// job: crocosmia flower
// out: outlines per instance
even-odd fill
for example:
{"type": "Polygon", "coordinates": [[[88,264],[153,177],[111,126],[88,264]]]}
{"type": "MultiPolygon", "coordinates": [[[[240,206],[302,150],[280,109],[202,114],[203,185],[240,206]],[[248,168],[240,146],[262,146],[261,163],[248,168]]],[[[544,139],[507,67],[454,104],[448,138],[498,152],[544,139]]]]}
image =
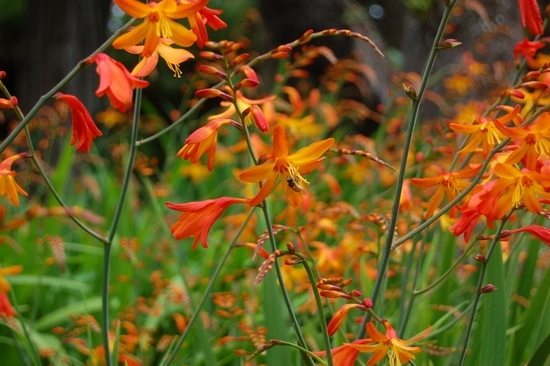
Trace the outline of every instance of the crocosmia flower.
{"type": "Polygon", "coordinates": [[[125,49],[129,47],[137,45],[144,39],[145,39],[142,57],[150,57],[158,46],[160,38],[170,38],[174,43],[183,47],[189,47],[195,42],[197,38],[195,34],[184,26],[174,21],[173,19],[180,19],[192,16],[203,8],[209,0],[198,0],[194,2],[187,1],[165,0],[160,2],[152,1],[146,4],[136,0],[114,0],[115,4],[132,17],[143,19],[144,21],[133,29],[117,38],[113,43],[113,47],[120,49],[125,49]]]}
{"type": "Polygon", "coordinates": [[[16,311],[13,308],[9,300],[7,293],[3,292],[0,292],[0,318],[9,319],[17,315],[16,311]]]}
{"type": "Polygon", "coordinates": [[[303,188],[310,183],[301,175],[309,173],[319,166],[324,159],[322,155],[335,143],[333,138],[315,142],[308,146],[301,149],[294,154],[290,154],[290,149],[286,134],[281,126],[276,125],[274,129],[273,138],[273,149],[271,153],[266,156],[267,160],[273,160],[273,162],[266,163],[249,168],[242,172],[238,177],[245,182],[258,182],[266,180],[257,195],[250,201],[250,205],[255,206],[262,202],[275,188],[280,177],[283,183],[283,189],[288,200],[291,206],[295,207],[301,204],[302,200],[303,188]]]}
{"type": "Polygon", "coordinates": [[[102,135],[102,132],[98,129],[88,111],[79,99],[72,95],[60,93],[56,95],[56,99],[64,101],[69,105],[71,113],[73,132],[72,138],[70,144],[72,145],[76,143],[77,151],[84,152],[89,152],[91,148],[92,143],[95,138],[102,135]]]}
{"type": "MultiPolygon", "coordinates": [[[[150,74],[155,68],[158,62],[159,55],[165,60],[170,70],[174,72],[174,77],[181,77],[182,73],[178,65],[190,58],[194,58],[193,54],[186,50],[171,47],[172,41],[168,39],[163,39],[161,38],[157,47],[150,57],[144,57],[132,71],[132,75],[139,77],[144,77],[150,74]]],[[[125,51],[135,54],[139,54],[143,52],[144,46],[132,46],[125,51]]]]}
{"type": "Polygon", "coordinates": [[[112,106],[121,112],[125,112],[132,104],[133,88],[143,88],[149,85],[148,81],[142,80],[132,74],[126,69],[122,63],[114,60],[104,53],[99,53],[93,57],[90,61],[95,62],[97,66],[96,70],[100,78],[100,83],[95,95],[101,97],[106,93],[112,106]]]}
{"type": "MultiPolygon", "coordinates": [[[[27,154],[18,154],[10,157],[4,160],[0,164],[0,196],[6,194],[12,203],[17,207],[19,206],[19,200],[18,193],[27,196],[27,193],[16,183],[14,178],[17,172],[11,170],[12,163],[27,154]]],[[[1,277],[0,282],[1,284],[1,277]]]]}
{"type": "Polygon", "coordinates": [[[527,27],[530,33],[534,35],[543,35],[543,23],[539,7],[537,0],[518,0],[520,9],[521,20],[523,27],[527,27]]]}
{"type": "Polygon", "coordinates": [[[199,241],[200,241],[203,248],[208,248],[207,239],[209,231],[214,223],[230,205],[239,203],[248,204],[249,200],[244,198],[222,197],[221,198],[202,201],[179,204],[167,202],[166,205],[169,209],[182,212],[177,222],[172,225],[171,231],[175,239],[179,240],[191,237],[195,238],[191,249],[195,250],[199,241]]]}

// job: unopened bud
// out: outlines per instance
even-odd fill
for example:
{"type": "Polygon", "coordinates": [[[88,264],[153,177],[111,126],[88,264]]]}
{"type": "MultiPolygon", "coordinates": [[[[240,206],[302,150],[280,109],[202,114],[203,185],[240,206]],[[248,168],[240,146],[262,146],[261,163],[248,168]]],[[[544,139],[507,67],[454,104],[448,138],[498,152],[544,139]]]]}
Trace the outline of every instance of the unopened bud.
{"type": "Polygon", "coordinates": [[[225,93],[217,89],[211,88],[207,88],[209,89],[204,89],[198,90],[194,95],[198,98],[212,98],[219,97],[223,99],[228,101],[233,102],[234,98],[232,96],[225,93]]]}
{"type": "Polygon", "coordinates": [[[223,56],[213,52],[209,51],[202,51],[199,53],[199,57],[203,58],[203,59],[215,61],[219,61],[223,60],[223,56]]]}
{"type": "Polygon", "coordinates": [[[481,254],[476,254],[476,255],[472,257],[475,260],[482,263],[487,263],[487,259],[486,259],[485,255],[481,254]]]}
{"type": "Polygon", "coordinates": [[[290,254],[294,254],[295,253],[295,249],[292,243],[287,241],[286,246],[290,254]]]}
{"type": "Polygon", "coordinates": [[[210,65],[199,65],[197,68],[198,71],[204,74],[217,76],[223,79],[227,79],[227,74],[210,65]]]}
{"type": "Polygon", "coordinates": [[[241,64],[245,62],[249,58],[249,54],[247,53],[243,53],[235,58],[229,65],[229,68],[232,69],[241,64]]]}
{"type": "Polygon", "coordinates": [[[504,94],[507,95],[509,95],[515,97],[519,99],[523,99],[525,98],[525,94],[521,91],[517,89],[507,89],[504,94]]]}
{"type": "Polygon", "coordinates": [[[438,50],[441,50],[453,48],[458,46],[462,44],[462,43],[455,39],[446,39],[439,43],[439,44],[437,47],[438,50]]]}
{"type": "Polygon", "coordinates": [[[0,79],[2,79],[7,76],[7,73],[5,71],[1,70],[0,71],[0,79]]]}
{"type": "Polygon", "coordinates": [[[368,309],[372,308],[373,307],[373,303],[371,299],[369,298],[364,298],[362,301],[363,306],[368,309]]]}
{"type": "Polygon", "coordinates": [[[240,89],[244,87],[250,87],[254,88],[258,86],[259,85],[259,81],[247,78],[242,80],[235,85],[235,89],[239,90],[240,89]]]}
{"type": "Polygon", "coordinates": [[[10,104],[11,102],[12,106],[16,106],[18,105],[18,101],[17,97],[13,96],[10,97],[10,104]]]}
{"type": "Polygon", "coordinates": [[[264,163],[269,159],[267,155],[263,154],[265,155],[261,155],[258,159],[258,165],[260,165],[264,163]]]}
{"type": "Polygon", "coordinates": [[[407,83],[403,83],[403,88],[406,95],[411,99],[415,101],[419,98],[417,96],[417,92],[415,89],[411,84],[407,83]]]}
{"type": "Polygon", "coordinates": [[[487,284],[487,285],[483,287],[480,289],[480,293],[484,294],[492,292],[498,289],[497,288],[497,287],[491,284],[487,284]]]}
{"type": "Polygon", "coordinates": [[[304,42],[308,40],[309,40],[309,38],[313,32],[313,29],[310,29],[306,31],[299,39],[300,42],[304,42]]]}
{"type": "Polygon", "coordinates": [[[533,80],[540,76],[541,74],[541,72],[537,70],[533,70],[525,74],[525,75],[523,78],[524,81],[533,80]]]}
{"type": "Polygon", "coordinates": [[[320,291],[320,295],[327,298],[341,298],[350,299],[350,296],[348,295],[337,291],[323,290],[324,291],[320,291]]]}
{"type": "Polygon", "coordinates": [[[341,282],[341,287],[345,287],[352,283],[353,280],[350,278],[347,279],[342,281],[341,282]]]}
{"type": "Polygon", "coordinates": [[[289,57],[289,53],[285,52],[273,52],[270,57],[274,59],[285,59],[289,57]]]}
{"type": "Polygon", "coordinates": [[[266,117],[265,116],[262,111],[261,108],[256,105],[252,105],[249,109],[253,120],[254,120],[255,125],[263,132],[265,132],[269,131],[269,124],[266,117]]]}
{"type": "Polygon", "coordinates": [[[351,296],[356,297],[361,297],[362,295],[362,293],[360,291],[356,290],[352,290],[350,294],[351,296]]]}
{"type": "Polygon", "coordinates": [[[229,123],[240,131],[242,131],[243,127],[242,124],[234,120],[230,120],[230,122],[229,123]]]}
{"type": "Polygon", "coordinates": [[[538,81],[527,81],[529,82],[522,83],[521,86],[524,87],[542,90],[544,90],[548,88],[548,86],[546,83],[538,81]]]}

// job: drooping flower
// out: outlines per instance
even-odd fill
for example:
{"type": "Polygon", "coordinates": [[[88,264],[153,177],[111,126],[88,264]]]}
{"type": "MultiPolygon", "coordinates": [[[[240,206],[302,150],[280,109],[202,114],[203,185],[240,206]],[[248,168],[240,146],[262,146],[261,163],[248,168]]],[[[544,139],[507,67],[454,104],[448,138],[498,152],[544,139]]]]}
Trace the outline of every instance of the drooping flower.
{"type": "Polygon", "coordinates": [[[70,142],[70,146],[78,142],[76,146],[78,152],[89,152],[91,148],[92,143],[95,138],[102,135],[102,132],[98,129],[88,111],[79,99],[73,95],[57,93],[56,98],[65,102],[70,106],[71,113],[73,132],[72,138],[70,142]]]}
{"type": "Polygon", "coordinates": [[[169,209],[182,212],[177,222],[172,225],[171,231],[175,239],[179,240],[191,237],[195,238],[191,249],[195,250],[199,241],[200,241],[203,248],[208,248],[207,239],[209,231],[214,223],[230,205],[239,203],[248,204],[250,200],[242,198],[226,197],[190,203],[178,204],[167,202],[166,205],[169,209]]]}
{"type": "Polygon", "coordinates": [[[408,340],[403,340],[398,337],[395,330],[385,319],[383,323],[386,329],[386,335],[377,330],[372,323],[367,323],[367,332],[372,342],[379,342],[376,344],[351,344],[351,346],[361,352],[374,352],[372,358],[366,363],[370,366],[377,364],[387,356],[389,357],[390,365],[395,366],[408,363],[411,359],[415,359],[413,353],[417,353],[421,352],[421,348],[408,346],[413,343],[427,336],[432,331],[430,326],[422,333],[408,340]]]}
{"type": "Polygon", "coordinates": [[[518,63],[520,53],[527,60],[529,64],[533,62],[533,58],[536,54],[538,50],[543,48],[546,46],[546,42],[536,41],[530,41],[525,37],[522,41],[517,43],[514,47],[514,62],[518,63]]]}
{"type": "Polygon", "coordinates": [[[145,19],[142,23],[131,30],[117,38],[113,43],[113,47],[120,49],[125,49],[129,47],[137,45],[144,39],[145,39],[142,57],[150,57],[158,46],[160,38],[170,38],[174,43],[183,47],[189,47],[195,42],[197,38],[195,34],[184,26],[174,21],[173,19],[180,19],[192,16],[205,6],[208,0],[197,0],[193,2],[186,1],[164,0],[160,2],[152,1],[147,4],[134,0],[114,0],[115,4],[132,17],[145,19]]]}
{"type": "Polygon", "coordinates": [[[550,158],[550,113],[543,113],[530,125],[522,128],[518,127],[506,127],[497,120],[493,121],[501,133],[513,139],[520,140],[520,146],[511,153],[504,163],[511,164],[515,164],[525,157],[524,164],[528,170],[535,170],[539,158],[550,158]]]}
{"type": "Polygon", "coordinates": [[[222,125],[233,122],[232,120],[219,118],[211,121],[191,134],[186,140],[186,144],[178,151],[177,156],[178,156],[185,160],[189,160],[193,164],[197,163],[202,155],[206,153],[208,154],[207,166],[209,171],[212,171],[217,141],[217,132],[222,125]]]}
{"type": "MultiPolygon", "coordinates": [[[[471,178],[478,174],[482,164],[478,164],[468,167],[456,172],[450,172],[444,171],[435,177],[425,178],[412,178],[410,183],[425,188],[438,185],[435,193],[429,201],[427,210],[424,216],[424,220],[430,218],[433,214],[435,210],[440,204],[445,196],[449,202],[456,198],[460,192],[466,188],[471,183],[465,180],[465,178],[471,178]]],[[[458,210],[456,206],[452,206],[449,214],[452,219],[456,216],[458,210]]]]}
{"type": "Polygon", "coordinates": [[[16,311],[13,308],[9,300],[8,296],[6,292],[1,292],[0,290],[0,317],[2,318],[9,319],[17,315],[16,311]]]}
{"type": "Polygon", "coordinates": [[[345,320],[348,313],[351,309],[357,309],[365,311],[365,307],[361,304],[355,304],[351,303],[349,304],[345,304],[338,309],[334,314],[329,323],[327,327],[327,331],[329,336],[334,335],[341,326],[345,320]]]}
{"type": "Polygon", "coordinates": [[[255,206],[261,203],[273,190],[277,186],[279,176],[283,182],[283,189],[288,200],[291,206],[295,207],[301,204],[303,188],[310,183],[302,177],[303,174],[308,174],[320,165],[324,158],[320,157],[334,144],[334,139],[332,138],[312,143],[312,144],[299,150],[295,154],[290,154],[289,142],[282,126],[276,125],[273,134],[273,149],[271,153],[267,155],[267,159],[272,159],[273,162],[263,164],[248,168],[239,175],[240,179],[245,182],[258,182],[266,180],[258,193],[250,202],[250,206],[255,206]]]}
{"type": "Polygon", "coordinates": [[[18,193],[27,196],[27,193],[16,183],[14,178],[17,172],[11,170],[11,167],[14,161],[26,156],[26,153],[14,155],[4,160],[0,164],[0,196],[6,194],[12,203],[17,207],[19,206],[19,200],[18,193]]]}
{"type": "Polygon", "coordinates": [[[527,27],[530,33],[534,35],[543,35],[543,23],[539,7],[537,0],[518,0],[520,9],[521,18],[522,26],[527,27]]]}
{"type": "Polygon", "coordinates": [[[547,245],[550,246],[550,229],[537,225],[527,225],[527,226],[517,229],[511,230],[507,233],[510,235],[513,234],[526,232],[536,237],[547,245]]]}
{"type": "Polygon", "coordinates": [[[95,62],[97,66],[96,70],[100,78],[99,88],[96,91],[96,96],[101,97],[106,93],[112,106],[121,112],[125,112],[132,104],[133,88],[143,88],[149,85],[148,81],[142,80],[132,74],[126,69],[122,63],[114,60],[104,53],[99,53],[88,61],[95,62]]]}
{"type": "Polygon", "coordinates": [[[226,23],[218,17],[222,12],[222,10],[211,9],[205,6],[201,10],[190,16],[188,18],[192,30],[197,37],[197,44],[201,49],[208,40],[208,36],[205,25],[207,25],[214,30],[217,30],[228,27],[226,23]]]}
{"type": "MultiPolygon", "coordinates": [[[[136,65],[131,74],[137,77],[146,77],[154,70],[158,62],[159,55],[165,60],[170,70],[174,72],[174,76],[180,78],[182,73],[178,65],[190,58],[194,58],[194,55],[185,49],[172,48],[170,45],[174,43],[168,39],[160,38],[159,43],[157,47],[150,57],[145,57],[136,65]]],[[[142,54],[144,46],[133,46],[126,49],[127,52],[135,54],[142,54]]]]}

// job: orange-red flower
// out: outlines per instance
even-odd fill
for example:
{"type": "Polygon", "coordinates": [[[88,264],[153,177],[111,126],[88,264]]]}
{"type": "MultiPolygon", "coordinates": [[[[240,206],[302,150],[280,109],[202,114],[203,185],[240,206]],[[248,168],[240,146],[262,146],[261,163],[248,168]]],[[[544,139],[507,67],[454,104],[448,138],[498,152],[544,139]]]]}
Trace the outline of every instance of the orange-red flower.
{"type": "Polygon", "coordinates": [[[96,70],[100,78],[99,88],[96,91],[96,96],[101,97],[106,93],[112,106],[121,112],[125,112],[127,108],[132,105],[132,100],[133,88],[143,88],[149,85],[148,81],[142,80],[132,74],[126,69],[122,63],[114,60],[104,53],[99,53],[92,58],[89,62],[95,62],[97,66],[96,70]]]}
{"type": "Polygon", "coordinates": [[[363,305],[350,303],[351,304],[345,304],[338,309],[334,314],[329,323],[327,327],[327,331],[329,336],[333,336],[341,326],[345,320],[348,312],[352,309],[357,309],[365,311],[366,308],[363,305]]]}
{"type": "MultiPolygon", "coordinates": [[[[359,355],[360,351],[353,346],[357,344],[359,345],[366,344],[373,342],[369,339],[360,339],[350,343],[345,343],[341,346],[331,349],[332,358],[334,366],[354,366],[359,355]]],[[[326,355],[326,351],[319,352],[314,352],[315,355],[324,357],[326,355]]]]}
{"type": "Polygon", "coordinates": [[[519,54],[523,55],[528,62],[531,63],[533,62],[533,58],[539,49],[545,48],[546,44],[547,43],[539,41],[530,41],[526,38],[524,38],[523,41],[517,43],[514,47],[514,61],[517,63],[519,60],[519,54]]]}
{"type": "Polygon", "coordinates": [[[7,275],[14,275],[20,273],[23,269],[23,267],[19,265],[15,266],[12,266],[8,267],[0,268],[0,292],[7,292],[11,290],[11,286],[10,285],[4,276],[7,275]]]}
{"type": "MultiPolygon", "coordinates": [[[[170,70],[174,72],[174,76],[180,78],[182,73],[178,65],[190,58],[194,58],[194,55],[185,49],[174,48],[170,46],[173,42],[169,39],[165,39],[161,38],[157,47],[150,57],[143,57],[133,70],[131,74],[137,77],[144,77],[149,75],[156,67],[159,55],[165,60],[170,70]]],[[[127,52],[135,54],[139,54],[143,52],[144,46],[133,46],[126,49],[127,52]]]]}
{"type": "Polygon", "coordinates": [[[411,359],[415,359],[413,353],[417,353],[421,351],[421,347],[412,347],[408,345],[426,337],[431,331],[431,326],[422,333],[408,340],[403,340],[398,337],[395,330],[387,321],[383,321],[386,331],[385,335],[376,329],[372,323],[367,323],[367,332],[372,342],[378,342],[378,344],[351,344],[351,346],[361,352],[374,352],[373,357],[366,363],[370,366],[374,365],[384,359],[387,354],[391,366],[400,365],[408,363],[411,359]]]}
{"type": "Polygon", "coordinates": [[[13,162],[27,155],[24,153],[21,154],[14,155],[4,160],[0,164],[0,196],[6,194],[12,203],[17,207],[19,206],[19,198],[17,193],[27,196],[27,193],[16,183],[14,178],[17,172],[10,170],[13,162]]]}
{"type": "Polygon", "coordinates": [[[222,13],[222,10],[211,9],[205,6],[201,10],[190,16],[188,18],[192,30],[197,37],[197,44],[201,49],[208,40],[208,36],[205,25],[207,25],[214,30],[221,29],[227,27],[227,24],[221,20],[218,16],[222,13]]]}
{"type": "Polygon", "coordinates": [[[550,158],[550,113],[542,113],[533,124],[522,128],[518,127],[506,127],[497,120],[493,121],[501,133],[513,139],[520,140],[520,146],[511,153],[504,163],[511,164],[515,164],[525,157],[524,164],[527,169],[535,171],[539,157],[542,158],[550,158]]]}
{"type": "MultiPolygon", "coordinates": [[[[495,126],[493,121],[482,117],[474,124],[467,125],[469,124],[450,123],[449,126],[452,130],[463,133],[469,134],[471,135],[465,147],[460,151],[461,153],[468,152],[473,152],[477,150],[480,145],[481,145],[484,157],[485,155],[486,157],[494,145],[501,142],[504,136],[495,126]]],[[[505,124],[517,117],[520,109],[518,104],[512,111],[498,119],[500,123],[505,124]]]]}
{"type": "Polygon", "coordinates": [[[536,0],[518,0],[520,9],[521,20],[523,27],[527,27],[530,33],[534,35],[543,35],[543,23],[540,12],[539,6],[536,0]]]}
{"type": "Polygon", "coordinates": [[[241,203],[248,204],[250,200],[242,198],[222,197],[221,198],[189,203],[178,204],[167,202],[166,205],[169,209],[182,212],[177,222],[172,225],[171,231],[175,239],[179,240],[191,237],[195,238],[191,249],[195,250],[199,241],[204,248],[208,248],[207,239],[209,231],[214,223],[230,205],[241,203]]]}
{"type": "Polygon", "coordinates": [[[0,292],[0,317],[7,319],[11,318],[17,315],[17,314],[13,308],[9,300],[7,293],[3,292],[0,292]]]}
{"type": "Polygon", "coordinates": [[[273,152],[267,155],[267,159],[273,159],[273,162],[255,166],[247,169],[238,176],[243,182],[258,182],[266,180],[258,193],[250,202],[251,207],[257,205],[263,201],[274,189],[278,182],[278,178],[281,177],[283,184],[283,189],[290,205],[295,207],[301,204],[302,200],[303,188],[310,183],[301,175],[309,173],[319,166],[324,159],[322,155],[335,143],[333,138],[315,142],[308,146],[301,149],[294,154],[290,154],[290,147],[284,129],[280,126],[276,124],[273,134],[273,152]]]}
{"type": "Polygon", "coordinates": [[[191,134],[186,140],[186,144],[178,151],[177,156],[178,156],[185,160],[189,160],[193,164],[197,163],[199,159],[203,154],[207,153],[208,157],[207,166],[210,172],[212,171],[217,141],[217,133],[220,127],[225,124],[229,123],[233,120],[220,118],[211,121],[191,134]]]}
{"type": "Polygon", "coordinates": [[[507,164],[497,163],[494,168],[494,172],[499,178],[493,185],[491,190],[484,195],[481,199],[486,199],[499,196],[498,200],[490,215],[492,219],[497,220],[501,218],[512,208],[516,208],[523,202],[528,210],[533,213],[540,212],[542,208],[538,199],[537,195],[550,199],[550,193],[545,190],[546,187],[550,187],[550,176],[533,171],[529,171],[525,169],[521,171],[514,167],[507,164]]]}
{"type": "MultiPolygon", "coordinates": [[[[450,172],[444,171],[435,177],[425,178],[414,178],[410,180],[412,184],[425,188],[437,185],[437,189],[435,193],[429,201],[427,210],[423,219],[429,219],[442,201],[444,196],[446,196],[448,201],[451,201],[457,197],[460,192],[466,188],[470,183],[463,179],[467,178],[471,178],[478,174],[482,164],[476,164],[475,166],[468,167],[456,172],[450,172]]],[[[455,217],[457,212],[456,206],[453,206],[450,211],[449,214],[451,218],[455,217]]]]}
{"type": "Polygon", "coordinates": [[[547,245],[550,246],[550,229],[541,226],[535,225],[527,225],[527,226],[509,231],[508,232],[509,235],[519,233],[525,232],[531,234],[539,239],[547,245]]]}
{"type": "Polygon", "coordinates": [[[203,8],[209,0],[197,0],[193,2],[188,1],[164,0],[160,2],[152,1],[147,4],[134,0],[114,0],[115,4],[132,17],[145,19],[142,23],[113,41],[113,47],[120,49],[125,49],[129,47],[137,45],[144,39],[145,39],[142,57],[150,57],[158,46],[160,38],[170,38],[174,43],[183,47],[189,47],[198,39],[194,33],[182,25],[172,19],[180,19],[192,16],[203,8]]]}
{"type": "Polygon", "coordinates": [[[91,148],[92,143],[95,138],[102,135],[102,133],[95,124],[86,108],[78,98],[72,95],[58,93],[55,98],[65,102],[69,105],[71,112],[73,130],[73,134],[70,143],[72,145],[78,141],[77,146],[76,144],[77,151],[84,152],[89,152],[91,148]]]}

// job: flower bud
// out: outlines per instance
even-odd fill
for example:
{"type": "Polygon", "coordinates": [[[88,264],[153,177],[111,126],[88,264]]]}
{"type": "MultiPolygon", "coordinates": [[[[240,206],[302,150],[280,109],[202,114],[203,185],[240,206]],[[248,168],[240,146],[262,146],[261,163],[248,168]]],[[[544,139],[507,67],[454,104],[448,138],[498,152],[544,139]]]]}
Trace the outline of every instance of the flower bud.
{"type": "Polygon", "coordinates": [[[409,83],[403,83],[403,88],[405,93],[409,98],[413,100],[417,100],[418,99],[417,94],[417,92],[413,86],[409,83]]]}
{"type": "Polygon", "coordinates": [[[448,49],[456,47],[463,44],[455,39],[445,39],[438,44],[437,49],[440,50],[448,49]]]}
{"type": "Polygon", "coordinates": [[[487,259],[486,259],[485,255],[481,254],[476,254],[476,255],[472,257],[475,260],[482,263],[487,263],[487,259]]]}
{"type": "Polygon", "coordinates": [[[286,246],[290,254],[294,254],[295,253],[295,249],[292,243],[287,241],[286,246]]]}
{"type": "Polygon", "coordinates": [[[373,303],[371,299],[369,298],[364,298],[362,301],[363,306],[368,309],[372,308],[373,307],[373,303]]]}
{"type": "Polygon", "coordinates": [[[212,98],[219,97],[223,99],[228,101],[233,102],[234,98],[232,96],[225,93],[217,89],[211,88],[206,88],[208,89],[204,89],[198,90],[194,95],[198,98],[212,98]]]}
{"type": "Polygon", "coordinates": [[[227,74],[210,65],[199,65],[197,68],[198,71],[204,74],[217,76],[223,79],[227,79],[227,74]]]}
{"type": "Polygon", "coordinates": [[[261,108],[256,105],[251,105],[253,106],[249,107],[252,118],[257,127],[263,132],[265,132],[269,131],[269,124],[266,117],[265,116],[262,111],[261,108]]]}
{"type": "Polygon", "coordinates": [[[10,103],[12,106],[16,106],[18,105],[18,101],[17,97],[13,96],[11,96],[10,99],[10,103]]]}
{"type": "Polygon", "coordinates": [[[199,57],[203,58],[203,59],[215,61],[219,61],[223,60],[223,56],[213,52],[209,51],[202,51],[199,53],[199,57]]]}
{"type": "Polygon", "coordinates": [[[497,288],[497,287],[491,284],[487,284],[487,285],[483,287],[480,289],[480,293],[484,294],[492,292],[498,289],[497,288]]]}
{"type": "Polygon", "coordinates": [[[546,83],[538,81],[527,81],[529,82],[522,83],[521,86],[524,87],[542,90],[544,90],[548,88],[548,86],[546,83]]]}
{"type": "Polygon", "coordinates": [[[236,67],[236,66],[245,62],[249,58],[249,54],[247,53],[243,53],[235,58],[229,65],[229,68],[232,69],[236,67]]]}
{"type": "Polygon", "coordinates": [[[352,290],[350,294],[352,296],[357,298],[362,296],[362,293],[360,291],[356,290],[352,290]]]}
{"type": "Polygon", "coordinates": [[[0,71],[0,80],[7,76],[7,73],[5,71],[1,70],[0,71]]]}

